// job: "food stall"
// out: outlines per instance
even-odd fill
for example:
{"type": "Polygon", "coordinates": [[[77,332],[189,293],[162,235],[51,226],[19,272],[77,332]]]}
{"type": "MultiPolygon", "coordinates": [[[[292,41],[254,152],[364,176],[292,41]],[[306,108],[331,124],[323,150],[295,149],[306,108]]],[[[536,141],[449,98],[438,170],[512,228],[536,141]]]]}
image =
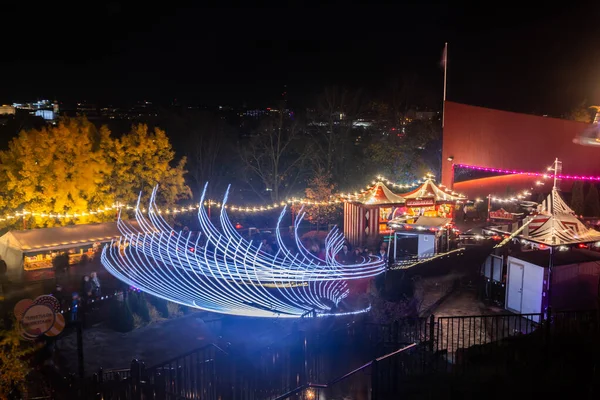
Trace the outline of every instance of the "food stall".
{"type": "Polygon", "coordinates": [[[388,226],[388,222],[399,215],[403,214],[405,201],[403,197],[393,193],[383,182],[376,182],[374,185],[359,195],[344,197],[344,234],[348,241],[354,246],[358,246],[377,241],[380,235],[392,233],[388,226]]]}
{"type": "Polygon", "coordinates": [[[421,259],[428,258],[440,253],[450,250],[454,229],[453,223],[456,209],[465,202],[466,198],[442,186],[437,186],[431,178],[427,178],[423,184],[413,191],[402,195],[405,200],[403,208],[388,223],[388,227],[394,232],[393,239],[393,244],[390,257],[397,261],[403,259],[421,259]]]}

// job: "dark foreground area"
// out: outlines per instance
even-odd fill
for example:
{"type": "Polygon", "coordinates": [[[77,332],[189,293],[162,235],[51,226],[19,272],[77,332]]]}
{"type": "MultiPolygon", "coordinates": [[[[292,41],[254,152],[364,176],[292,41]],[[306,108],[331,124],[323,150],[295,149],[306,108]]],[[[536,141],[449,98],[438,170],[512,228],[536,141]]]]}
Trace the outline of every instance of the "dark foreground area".
{"type": "Polygon", "coordinates": [[[100,371],[83,381],[64,381],[55,387],[55,398],[152,399],[195,398],[216,399],[339,399],[448,398],[527,398],[541,394],[562,395],[587,399],[599,396],[600,346],[597,341],[600,330],[598,312],[557,313],[538,323],[525,316],[507,314],[479,316],[408,318],[389,324],[373,324],[360,317],[314,319],[279,327],[285,335],[272,342],[273,321],[231,318],[220,322],[221,326],[207,327],[238,338],[230,342],[214,336],[215,341],[173,358],[150,364],[135,361],[126,369],[100,371]]]}

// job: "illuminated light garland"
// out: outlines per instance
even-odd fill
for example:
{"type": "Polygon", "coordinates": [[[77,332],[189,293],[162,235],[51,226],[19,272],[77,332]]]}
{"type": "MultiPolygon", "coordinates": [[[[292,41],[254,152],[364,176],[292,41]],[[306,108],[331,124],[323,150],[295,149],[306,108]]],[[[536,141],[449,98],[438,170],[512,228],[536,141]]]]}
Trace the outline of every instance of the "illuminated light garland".
{"type": "MultiPolygon", "coordinates": [[[[548,178],[554,178],[555,175],[551,173],[545,173],[524,171],[493,168],[487,167],[470,165],[466,164],[453,164],[455,167],[468,169],[488,172],[492,172],[506,174],[520,174],[530,176],[548,178]]],[[[600,181],[600,176],[569,175],[559,174],[555,176],[558,179],[578,180],[593,181],[600,181]]]]}
{"type": "MultiPolygon", "coordinates": [[[[504,198],[497,197],[493,196],[489,197],[493,202],[508,203],[512,203],[525,200],[528,196],[531,196],[531,192],[525,190],[515,196],[504,198]]],[[[479,198],[474,201],[477,203],[483,202],[486,200],[479,198]]],[[[488,198],[487,196],[486,199],[488,198]]]]}
{"type": "MultiPolygon", "coordinates": [[[[134,227],[119,219],[118,224],[122,237],[103,249],[101,260],[106,269],[120,280],[143,291],[161,298],[191,307],[227,314],[268,317],[299,317],[311,312],[316,315],[330,313],[332,308],[348,295],[347,280],[373,277],[385,271],[385,262],[379,257],[372,257],[353,265],[341,265],[334,258],[341,251],[344,241],[343,235],[336,228],[330,231],[326,239],[324,260],[312,255],[301,243],[297,234],[299,225],[305,214],[301,212],[294,225],[298,254],[292,254],[284,247],[280,232],[276,230],[276,237],[279,248],[274,256],[261,251],[261,244],[255,244],[242,238],[232,225],[227,215],[226,207],[221,207],[220,220],[221,230],[217,229],[209,219],[205,207],[199,207],[198,214],[201,235],[207,244],[200,246],[200,236],[194,239],[191,234],[176,233],[157,211],[155,203],[156,189],[152,193],[147,215],[140,212],[139,199],[135,217],[139,228],[134,227]]],[[[278,226],[286,212],[285,206],[279,217],[278,226]]],[[[223,199],[223,205],[227,203],[228,191],[223,199]]],[[[200,203],[204,203],[206,185],[200,203]]]]}
{"type": "MultiPolygon", "coordinates": [[[[382,176],[378,176],[377,180],[360,192],[354,192],[354,194],[342,194],[331,196],[335,199],[324,201],[317,201],[304,198],[290,198],[280,202],[261,206],[253,205],[226,205],[214,200],[205,200],[201,203],[208,207],[225,208],[232,211],[246,212],[255,213],[281,209],[289,205],[327,206],[332,205],[342,204],[344,198],[349,199],[359,196],[369,190],[379,181],[394,187],[406,189],[418,186],[425,181],[418,180],[410,184],[398,184],[394,183],[382,176]]],[[[134,206],[117,203],[110,206],[76,213],[70,212],[61,213],[49,212],[31,212],[26,210],[9,213],[0,218],[0,222],[16,219],[28,216],[55,219],[70,219],[104,214],[111,212],[118,212],[125,210],[147,213],[147,209],[134,206]]],[[[198,210],[198,205],[188,205],[188,206],[160,209],[156,208],[155,212],[159,214],[164,214],[168,215],[189,212],[194,212],[198,210]]],[[[433,177],[433,175],[428,175],[425,179],[433,177]]],[[[451,192],[449,189],[445,188],[445,192],[451,192]]]]}
{"type": "MultiPolygon", "coordinates": [[[[350,200],[356,199],[368,191],[373,189],[373,186],[380,182],[384,183],[388,186],[390,186],[401,189],[410,189],[416,187],[423,184],[429,180],[433,180],[435,177],[434,175],[429,173],[423,179],[415,181],[409,184],[397,184],[383,176],[378,175],[374,181],[364,189],[359,192],[341,194],[340,197],[350,200]]],[[[445,193],[465,197],[459,194],[440,184],[437,188],[442,188],[445,193]]]]}

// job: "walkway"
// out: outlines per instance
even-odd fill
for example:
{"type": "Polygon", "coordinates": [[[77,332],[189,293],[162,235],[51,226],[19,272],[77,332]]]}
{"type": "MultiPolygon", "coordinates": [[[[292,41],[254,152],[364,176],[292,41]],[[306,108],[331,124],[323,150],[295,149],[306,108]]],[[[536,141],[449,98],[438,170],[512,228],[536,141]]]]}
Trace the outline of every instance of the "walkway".
{"type": "MultiPolygon", "coordinates": [[[[90,375],[98,371],[101,366],[106,370],[127,367],[134,358],[144,361],[147,366],[175,357],[186,352],[200,347],[216,340],[210,329],[202,318],[206,313],[195,312],[187,316],[171,320],[167,320],[149,325],[127,333],[119,333],[104,327],[91,328],[84,330],[83,335],[85,371],[86,375],[90,375]]],[[[78,371],[76,332],[71,332],[57,341],[57,351],[65,362],[67,370],[74,373],[78,371]]]]}

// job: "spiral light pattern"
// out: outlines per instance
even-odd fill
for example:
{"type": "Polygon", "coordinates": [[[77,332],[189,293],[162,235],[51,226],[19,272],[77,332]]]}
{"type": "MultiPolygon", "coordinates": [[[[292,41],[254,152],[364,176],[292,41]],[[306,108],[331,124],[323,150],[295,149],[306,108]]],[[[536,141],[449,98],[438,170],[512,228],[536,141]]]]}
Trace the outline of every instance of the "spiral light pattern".
{"type": "MultiPolygon", "coordinates": [[[[245,240],[230,223],[225,206],[220,209],[220,230],[211,222],[203,205],[206,192],[205,184],[198,213],[201,233],[195,237],[190,233],[177,232],[162,218],[155,203],[157,188],[153,190],[146,217],[139,210],[139,198],[135,216],[137,227],[118,218],[118,226],[122,236],[103,249],[101,260],[105,268],[118,279],[149,294],[190,307],[226,314],[267,317],[288,317],[336,315],[337,306],[349,293],[347,281],[375,276],[385,271],[385,263],[380,257],[372,257],[354,265],[343,265],[335,260],[343,246],[344,236],[336,227],[330,231],[325,240],[325,259],[320,259],[308,251],[298,238],[298,227],[305,214],[301,212],[295,223],[293,236],[299,252],[292,254],[284,245],[279,228],[276,234],[278,249],[275,255],[261,251],[261,243],[245,240]]],[[[285,207],[279,216],[278,227],[286,211],[285,207]]],[[[229,188],[223,199],[223,206],[227,201],[229,188]]]]}

